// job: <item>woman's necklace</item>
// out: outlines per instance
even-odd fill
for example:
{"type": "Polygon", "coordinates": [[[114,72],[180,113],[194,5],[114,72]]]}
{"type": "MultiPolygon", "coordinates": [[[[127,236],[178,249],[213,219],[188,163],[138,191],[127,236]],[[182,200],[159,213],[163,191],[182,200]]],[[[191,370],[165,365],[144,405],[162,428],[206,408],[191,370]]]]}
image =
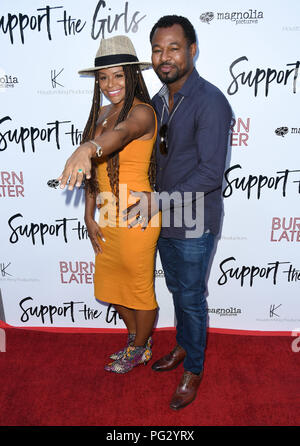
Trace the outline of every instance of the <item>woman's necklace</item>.
{"type": "Polygon", "coordinates": [[[108,120],[117,113],[118,113],[118,110],[106,118],[104,120],[101,125],[104,127],[106,127],[107,123],[108,120]]]}

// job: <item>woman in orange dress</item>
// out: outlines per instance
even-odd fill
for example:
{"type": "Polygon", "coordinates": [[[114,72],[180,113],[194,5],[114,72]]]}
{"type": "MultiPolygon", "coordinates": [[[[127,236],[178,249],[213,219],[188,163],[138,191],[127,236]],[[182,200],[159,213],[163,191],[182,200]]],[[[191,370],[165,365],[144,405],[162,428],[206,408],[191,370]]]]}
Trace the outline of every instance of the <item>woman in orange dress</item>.
{"type": "Polygon", "coordinates": [[[130,39],[125,36],[117,36],[107,39],[102,39],[95,60],[95,66],[78,73],[95,73],[94,97],[89,118],[83,133],[82,144],[69,159],[61,176],[61,187],[65,186],[67,178],[70,178],[70,190],[75,183],[80,184],[84,175],[87,177],[86,184],[85,221],[90,239],[96,255],[95,268],[95,297],[100,301],[112,303],[123,320],[128,330],[127,344],[119,351],[111,355],[112,362],[106,365],[104,369],[117,373],[126,373],[138,364],[147,363],[151,357],[152,340],[151,335],[157,312],[157,304],[154,292],[154,261],[156,245],[160,230],[160,217],[159,213],[145,222],[140,217],[131,222],[125,210],[138,199],[129,191],[152,192],[155,175],[154,152],[153,148],[156,137],[156,116],[150,104],[150,98],[140,70],[147,67],[151,64],[139,62],[130,39]],[[97,199],[100,207],[100,217],[99,224],[95,222],[94,217],[97,199]],[[100,108],[101,93],[110,101],[109,105],[100,108]]]}

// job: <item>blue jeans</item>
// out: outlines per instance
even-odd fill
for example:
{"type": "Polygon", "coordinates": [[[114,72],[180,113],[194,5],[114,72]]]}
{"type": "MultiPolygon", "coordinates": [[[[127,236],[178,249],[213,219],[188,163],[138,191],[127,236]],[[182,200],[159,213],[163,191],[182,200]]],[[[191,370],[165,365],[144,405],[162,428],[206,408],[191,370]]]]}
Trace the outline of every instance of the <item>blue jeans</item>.
{"type": "Polygon", "coordinates": [[[197,374],[203,370],[204,358],[204,352],[206,344],[207,316],[207,304],[205,295],[206,287],[206,277],[210,256],[213,249],[215,236],[209,232],[203,234],[200,238],[180,239],[167,238],[159,237],[158,246],[161,261],[168,289],[172,293],[173,298],[177,323],[176,329],[177,331],[176,337],[177,343],[187,352],[184,362],[184,369],[197,374]]]}

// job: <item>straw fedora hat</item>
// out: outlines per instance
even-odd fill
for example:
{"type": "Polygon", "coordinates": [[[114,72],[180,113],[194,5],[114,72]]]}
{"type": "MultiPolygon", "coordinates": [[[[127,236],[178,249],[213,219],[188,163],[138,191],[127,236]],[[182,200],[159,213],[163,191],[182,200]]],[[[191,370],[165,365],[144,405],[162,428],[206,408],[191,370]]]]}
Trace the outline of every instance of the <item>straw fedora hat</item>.
{"type": "Polygon", "coordinates": [[[137,57],[134,47],[130,39],[127,36],[119,35],[106,39],[101,39],[99,48],[96,54],[94,62],[94,67],[82,69],[77,73],[82,74],[92,74],[97,70],[104,68],[106,68],[123,65],[139,64],[142,71],[143,70],[151,67],[151,63],[145,62],[140,62],[137,57]]]}

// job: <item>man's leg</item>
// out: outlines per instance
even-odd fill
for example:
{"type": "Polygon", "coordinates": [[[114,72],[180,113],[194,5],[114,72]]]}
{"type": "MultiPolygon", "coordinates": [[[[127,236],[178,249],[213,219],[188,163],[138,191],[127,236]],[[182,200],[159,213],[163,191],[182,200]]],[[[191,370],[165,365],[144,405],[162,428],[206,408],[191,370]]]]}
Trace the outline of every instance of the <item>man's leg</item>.
{"type": "Polygon", "coordinates": [[[177,240],[173,240],[173,246],[176,253],[175,257],[177,262],[176,275],[178,284],[177,289],[174,293],[174,301],[178,311],[181,315],[180,333],[178,333],[180,344],[187,353],[184,363],[185,370],[193,373],[198,374],[203,370],[204,358],[204,353],[206,342],[207,318],[207,305],[205,293],[206,289],[206,277],[210,258],[214,244],[214,236],[209,233],[205,233],[202,237],[193,239],[177,240]]]}
{"type": "Polygon", "coordinates": [[[157,371],[170,370],[184,359],[184,374],[171,400],[170,407],[175,410],[182,408],[191,403],[196,396],[202,376],[206,341],[207,319],[207,306],[205,294],[208,265],[214,244],[214,235],[206,233],[200,238],[180,240],[176,239],[161,239],[159,245],[160,254],[168,288],[173,295],[177,321],[177,342],[181,346],[181,350],[176,349],[168,355],[157,362],[159,368],[152,367],[157,371]]]}
{"type": "Polygon", "coordinates": [[[206,342],[207,316],[207,306],[205,294],[206,286],[206,277],[210,258],[214,243],[214,236],[209,233],[204,233],[202,237],[195,239],[178,240],[174,241],[174,246],[177,252],[176,258],[181,260],[177,268],[177,277],[179,284],[179,288],[173,297],[182,314],[181,327],[182,332],[180,336],[182,346],[186,352],[186,356],[184,360],[184,373],[178,386],[170,402],[170,409],[177,410],[185,407],[195,399],[202,378],[204,361],[204,354],[206,342]]]}

